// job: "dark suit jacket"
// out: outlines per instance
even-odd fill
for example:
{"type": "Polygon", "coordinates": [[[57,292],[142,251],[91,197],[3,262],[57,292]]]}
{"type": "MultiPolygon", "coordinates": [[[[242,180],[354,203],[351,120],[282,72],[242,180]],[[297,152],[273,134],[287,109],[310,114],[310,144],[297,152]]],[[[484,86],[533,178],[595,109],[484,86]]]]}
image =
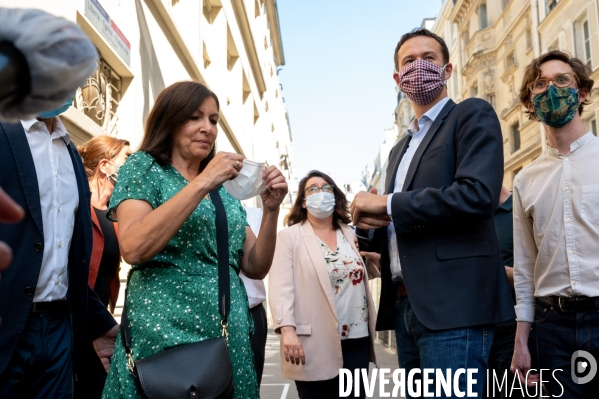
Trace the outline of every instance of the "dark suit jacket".
{"type": "MultiPolygon", "coordinates": [[[[9,269],[3,273],[0,288],[0,315],[2,323],[0,327],[0,373],[4,371],[18,343],[29,315],[41,267],[44,241],[39,189],[35,167],[24,129],[20,123],[10,124],[0,122],[0,185],[26,212],[24,220],[15,224],[0,224],[0,240],[5,242],[13,249],[13,262],[9,269]]],[[[83,347],[86,337],[93,340],[104,334],[117,323],[88,286],[88,274],[92,243],[92,229],[90,213],[90,192],[85,172],[79,155],[74,145],[70,142],[68,149],[72,160],[77,181],[79,196],[79,204],[75,219],[74,231],[70,248],[68,270],[69,279],[68,298],[72,313],[73,353],[74,370],[76,373],[82,361],[83,347]]]]}
{"type": "MultiPolygon", "coordinates": [[[[393,195],[392,212],[405,287],[412,307],[419,321],[428,328],[436,330],[492,324],[515,317],[507,280],[496,236],[493,216],[498,204],[503,175],[503,147],[501,129],[493,108],[485,101],[478,99],[468,99],[456,105],[451,99],[446,103],[420,144],[409,167],[402,191],[393,195]]],[[[374,242],[381,246],[382,283],[377,330],[390,330],[395,328],[395,302],[397,298],[397,288],[391,280],[386,227],[375,231],[374,242]]],[[[386,183],[387,193],[393,193],[398,166],[408,146],[407,135],[391,150],[386,183]]]]}

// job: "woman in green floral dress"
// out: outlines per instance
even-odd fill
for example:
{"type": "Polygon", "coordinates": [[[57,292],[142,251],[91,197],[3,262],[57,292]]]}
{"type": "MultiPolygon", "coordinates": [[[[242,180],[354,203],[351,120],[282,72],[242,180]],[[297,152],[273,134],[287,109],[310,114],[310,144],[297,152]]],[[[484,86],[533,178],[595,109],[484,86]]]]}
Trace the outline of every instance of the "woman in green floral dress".
{"type": "MultiPolygon", "coordinates": [[[[266,189],[261,195],[264,207],[260,238],[256,238],[247,225],[245,212],[239,201],[231,197],[222,186],[223,182],[235,178],[243,166],[243,156],[224,152],[215,153],[219,107],[217,96],[203,85],[193,82],[178,82],[167,88],[160,93],[148,118],[145,134],[139,152],[133,154],[119,171],[118,181],[111,199],[109,214],[119,222],[119,244],[123,258],[132,266],[126,305],[132,336],[131,344],[134,360],[140,359],[171,347],[221,336],[220,315],[218,308],[218,276],[215,211],[209,196],[210,191],[218,189],[226,210],[229,237],[230,285],[231,309],[228,320],[228,345],[233,371],[235,398],[259,398],[259,392],[250,340],[253,327],[249,313],[246,291],[238,276],[240,270],[250,277],[261,279],[268,273],[274,251],[279,206],[288,191],[285,179],[279,170],[271,166],[263,172],[266,189]]],[[[102,398],[135,398],[140,396],[127,365],[124,349],[119,334],[102,398]]]]}

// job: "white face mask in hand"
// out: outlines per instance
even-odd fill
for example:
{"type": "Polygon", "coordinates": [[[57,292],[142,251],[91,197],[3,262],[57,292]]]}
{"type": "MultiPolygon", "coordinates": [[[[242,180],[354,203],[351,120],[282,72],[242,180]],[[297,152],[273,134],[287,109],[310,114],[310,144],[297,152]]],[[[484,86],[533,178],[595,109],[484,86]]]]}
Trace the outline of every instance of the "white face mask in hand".
{"type": "Polygon", "coordinates": [[[333,213],[335,205],[335,199],[334,194],[325,192],[319,192],[311,195],[306,198],[306,207],[309,213],[313,216],[317,218],[327,218],[333,213]]]}
{"type": "Polygon", "coordinates": [[[265,190],[265,186],[262,177],[262,173],[265,167],[265,163],[260,163],[245,159],[243,162],[243,166],[238,175],[235,179],[224,182],[223,185],[230,195],[239,200],[245,200],[257,196],[265,190]]]}

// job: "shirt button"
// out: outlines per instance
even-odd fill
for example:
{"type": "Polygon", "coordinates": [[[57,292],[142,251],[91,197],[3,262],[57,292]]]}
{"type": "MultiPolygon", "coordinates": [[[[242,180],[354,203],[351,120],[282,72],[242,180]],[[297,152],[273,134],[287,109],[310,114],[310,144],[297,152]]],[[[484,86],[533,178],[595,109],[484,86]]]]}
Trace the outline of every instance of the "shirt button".
{"type": "Polygon", "coordinates": [[[574,286],[577,285],[577,281],[572,281],[572,285],[574,286]]]}
{"type": "Polygon", "coordinates": [[[563,159],[565,160],[563,161],[569,161],[569,158],[567,157],[563,159]]]}
{"type": "Polygon", "coordinates": [[[570,254],[573,254],[575,252],[572,250],[568,250],[569,255],[570,254]]]}
{"type": "Polygon", "coordinates": [[[569,189],[566,185],[563,189],[565,191],[567,191],[569,189]]]}
{"type": "Polygon", "coordinates": [[[572,220],[570,218],[566,218],[566,222],[570,222],[572,220]]]}
{"type": "Polygon", "coordinates": [[[55,281],[55,284],[58,285],[60,284],[60,280],[58,277],[55,281]]]}
{"type": "Polygon", "coordinates": [[[58,247],[61,248],[62,248],[62,241],[59,241],[58,243],[58,247]]]}
{"type": "Polygon", "coordinates": [[[60,212],[61,211],[61,207],[58,207],[58,212],[60,212]]]}

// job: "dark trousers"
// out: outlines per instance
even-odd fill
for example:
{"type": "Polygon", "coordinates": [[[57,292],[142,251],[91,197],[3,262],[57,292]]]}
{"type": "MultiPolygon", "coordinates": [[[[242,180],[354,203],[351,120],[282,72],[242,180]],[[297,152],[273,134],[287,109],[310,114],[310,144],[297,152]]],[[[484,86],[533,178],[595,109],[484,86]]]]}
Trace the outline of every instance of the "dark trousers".
{"type": "MultiPolygon", "coordinates": [[[[423,325],[417,318],[407,298],[399,298],[396,303],[396,330],[397,350],[399,367],[405,369],[406,377],[412,369],[449,369],[453,372],[459,369],[479,369],[474,376],[476,380],[473,391],[479,399],[482,395],[486,377],[488,358],[494,335],[494,326],[481,326],[451,329],[447,330],[432,330],[423,325]]],[[[459,390],[466,393],[467,379],[465,374],[460,374],[459,379],[459,390]]],[[[457,397],[452,389],[452,396],[445,396],[445,391],[441,389],[441,398],[457,397]]],[[[434,384],[428,387],[428,392],[437,392],[434,384]]],[[[413,398],[407,389],[406,398],[413,398]]]]}
{"type": "MultiPolygon", "coordinates": [[[[595,311],[579,313],[565,313],[552,310],[549,305],[537,303],[535,313],[535,324],[537,328],[536,336],[539,362],[539,368],[552,370],[548,372],[544,372],[542,376],[546,390],[546,395],[565,398],[596,398],[599,391],[599,374],[586,383],[579,379],[589,376],[593,365],[598,374],[597,363],[599,356],[599,312],[595,311]],[[587,366],[585,371],[579,372],[578,368],[585,361],[587,366]],[[579,353],[577,357],[573,354],[578,351],[585,351],[586,353],[579,353]],[[575,382],[573,376],[577,379],[579,383],[575,382]]],[[[599,299],[595,301],[599,308],[599,299]]]]}
{"type": "MultiPolygon", "coordinates": [[[[30,313],[23,332],[10,361],[5,370],[0,375],[0,398],[6,399],[13,398],[36,398],[71,399],[73,391],[72,355],[72,340],[70,324],[70,317],[66,311],[58,313],[30,313]]],[[[9,323],[5,320],[4,327],[9,323]]]]}
{"type": "Polygon", "coordinates": [[[267,318],[265,309],[262,303],[250,309],[250,312],[253,319],[255,330],[251,340],[254,357],[254,362],[258,380],[260,386],[262,377],[265,359],[265,349],[267,337],[267,318]]]}
{"type": "MultiPolygon", "coordinates": [[[[358,369],[369,369],[370,351],[370,337],[341,340],[343,363],[343,368],[351,370],[353,375],[353,370],[358,369]]],[[[339,398],[339,376],[332,379],[320,381],[295,381],[300,399],[328,399],[339,398]]],[[[359,398],[365,399],[364,385],[361,379],[359,398]]],[[[353,387],[349,397],[354,398],[354,390],[353,387]]]]}
{"type": "MultiPolygon", "coordinates": [[[[484,392],[485,398],[517,399],[528,398],[536,398],[535,392],[535,388],[529,388],[528,394],[523,385],[523,390],[519,389],[520,385],[516,382],[512,390],[512,385],[516,377],[510,370],[514,349],[516,329],[517,325],[513,324],[496,326],[493,344],[492,344],[488,362],[489,372],[487,382],[488,384],[484,392]],[[505,374],[507,376],[505,384],[503,378],[505,374]],[[494,379],[493,373],[495,373],[496,381],[494,379]]],[[[532,330],[529,339],[529,349],[531,356],[531,368],[538,369],[536,358],[536,342],[534,338],[535,330],[532,330]]]]}
{"type": "Polygon", "coordinates": [[[86,352],[85,361],[77,375],[77,383],[75,384],[74,395],[74,399],[100,399],[102,394],[107,375],[103,365],[94,348],[92,342],[87,342],[85,350],[86,352]]]}

